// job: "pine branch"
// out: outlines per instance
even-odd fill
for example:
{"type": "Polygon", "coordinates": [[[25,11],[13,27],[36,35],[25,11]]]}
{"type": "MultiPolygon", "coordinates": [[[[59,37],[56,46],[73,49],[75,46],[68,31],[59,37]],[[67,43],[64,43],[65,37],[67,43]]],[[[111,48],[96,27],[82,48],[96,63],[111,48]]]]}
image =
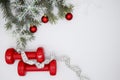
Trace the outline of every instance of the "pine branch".
{"type": "Polygon", "coordinates": [[[50,23],[52,23],[53,24],[54,22],[55,24],[58,19],[51,11],[47,11],[46,14],[49,18],[50,23]]]}
{"type": "Polygon", "coordinates": [[[26,48],[27,40],[25,38],[21,37],[19,37],[21,38],[17,40],[17,48],[23,49],[26,48]]]}
{"type": "Polygon", "coordinates": [[[66,6],[60,5],[60,4],[57,6],[59,10],[58,11],[58,15],[60,18],[64,18],[66,14],[66,13],[71,12],[72,12],[73,5],[72,7],[72,5],[66,6]]]}
{"type": "Polygon", "coordinates": [[[0,5],[1,9],[2,7],[3,14],[6,19],[10,20],[14,23],[16,24],[17,23],[17,19],[12,15],[10,7],[10,0],[0,0],[1,7],[0,5]]]}
{"type": "Polygon", "coordinates": [[[53,23],[51,24],[56,23],[57,19],[58,20],[57,16],[54,15],[56,14],[53,14],[52,10],[53,12],[53,6],[50,2],[46,1],[45,0],[44,4],[47,9],[45,15],[47,15],[49,18],[50,23],[53,23]]]}
{"type": "Polygon", "coordinates": [[[3,3],[9,2],[11,0],[0,0],[0,4],[3,3]]]}
{"type": "Polygon", "coordinates": [[[29,20],[30,24],[39,25],[41,25],[39,20],[37,20],[34,18],[29,18],[29,20]]]}
{"type": "MultiPolygon", "coordinates": [[[[3,14],[6,19],[8,19],[8,23],[7,21],[5,28],[6,26],[6,30],[11,30],[13,24],[17,26],[16,28],[15,26],[15,31],[12,32],[16,35],[17,39],[17,47],[20,48],[25,49],[27,42],[32,40],[34,39],[34,35],[29,30],[29,26],[27,26],[31,24],[36,25],[40,25],[41,22],[35,18],[38,17],[34,15],[41,15],[39,16],[47,15],[51,24],[56,23],[56,22],[58,19],[59,18],[64,18],[66,14],[66,13],[71,12],[72,12],[72,10],[73,6],[71,5],[67,5],[69,6],[64,5],[64,0],[59,0],[61,1],[57,0],[55,1],[47,0],[37,0],[34,5],[36,5],[34,6],[36,7],[31,9],[32,12],[30,14],[29,9],[27,11],[25,6],[28,5],[25,0],[14,1],[16,2],[14,3],[10,3],[10,0],[0,0],[0,4],[3,12],[5,14],[3,14]],[[58,10],[58,15],[55,15],[53,12],[54,7],[56,7],[58,10]],[[16,14],[14,16],[12,13],[11,6],[12,4],[12,8],[14,9],[16,10],[14,10],[16,14]],[[40,10],[45,14],[43,14],[38,10],[40,10]],[[27,12],[29,13],[26,13],[27,12]]],[[[32,7],[34,7],[33,5],[32,7]]]]}
{"type": "Polygon", "coordinates": [[[25,49],[28,41],[32,41],[34,38],[33,34],[27,30],[23,30],[21,34],[23,35],[19,36],[19,38],[17,40],[17,48],[19,48],[23,50],[24,49],[25,49]],[[27,37],[28,36],[30,37],[27,37]]]}
{"type": "Polygon", "coordinates": [[[8,21],[5,25],[6,30],[11,30],[12,29],[12,25],[11,21],[8,21]]]}

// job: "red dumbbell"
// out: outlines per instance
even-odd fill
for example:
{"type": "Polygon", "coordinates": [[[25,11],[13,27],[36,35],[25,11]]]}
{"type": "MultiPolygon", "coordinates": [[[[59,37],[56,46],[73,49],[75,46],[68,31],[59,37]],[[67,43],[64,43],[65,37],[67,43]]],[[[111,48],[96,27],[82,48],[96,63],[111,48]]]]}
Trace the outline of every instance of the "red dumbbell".
{"type": "MultiPolygon", "coordinates": [[[[19,53],[14,50],[16,49],[11,48],[7,50],[5,54],[5,59],[7,64],[13,64],[15,60],[20,59],[18,60],[22,60],[21,55],[20,53],[19,55],[19,53]]],[[[42,47],[41,47],[39,48],[38,48],[36,52],[25,52],[28,58],[31,59],[37,59],[37,61],[41,63],[42,62],[43,62],[45,58],[44,55],[44,51],[42,47]]]]}
{"type": "Polygon", "coordinates": [[[22,61],[21,60],[18,64],[18,73],[20,76],[24,76],[26,73],[26,71],[49,71],[50,73],[50,75],[54,76],[55,74],[56,76],[57,66],[56,60],[52,60],[49,64],[45,64],[45,67],[40,69],[38,68],[34,65],[30,65],[26,64],[22,61]]]}

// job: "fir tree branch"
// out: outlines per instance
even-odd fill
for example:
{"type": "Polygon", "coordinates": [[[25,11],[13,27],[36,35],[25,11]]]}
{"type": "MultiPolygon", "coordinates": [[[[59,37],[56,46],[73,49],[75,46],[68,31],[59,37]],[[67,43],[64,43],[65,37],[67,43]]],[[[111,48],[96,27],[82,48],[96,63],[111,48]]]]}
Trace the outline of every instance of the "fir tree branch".
{"type": "Polygon", "coordinates": [[[67,13],[72,12],[73,5],[72,7],[72,5],[66,6],[58,4],[60,5],[57,6],[59,10],[58,11],[58,15],[60,18],[64,18],[66,14],[67,13]]]}
{"type": "Polygon", "coordinates": [[[5,26],[6,30],[13,30],[13,32],[16,36],[17,40],[17,47],[20,48],[24,49],[26,46],[27,42],[33,40],[34,38],[34,34],[29,31],[29,25],[31,24],[36,25],[40,25],[40,19],[36,20],[38,19],[35,17],[37,17],[39,14],[41,18],[44,15],[48,16],[49,21],[53,24],[53,23],[57,23],[55,22],[60,18],[64,18],[67,13],[72,12],[73,6],[71,4],[67,6],[68,5],[64,5],[64,0],[36,0],[36,2],[30,3],[32,4],[30,8],[30,6],[29,7],[28,9],[28,5],[30,5],[30,4],[27,4],[26,0],[19,0],[12,3],[11,4],[10,0],[0,0],[0,5],[2,9],[4,17],[7,19],[8,19],[8,21],[5,26]],[[55,6],[58,10],[58,14],[57,15],[53,13],[54,9],[55,6]],[[18,27],[15,27],[15,30],[12,29],[13,25],[13,24],[18,27]],[[12,10],[15,11],[15,14],[12,13],[12,10]],[[40,9],[42,12],[42,13],[39,11],[40,9]],[[37,16],[35,16],[36,14],[37,16]]]}
{"type": "Polygon", "coordinates": [[[8,21],[5,25],[6,30],[11,30],[13,26],[12,27],[12,22],[10,21],[8,21]]]}
{"type": "Polygon", "coordinates": [[[13,15],[10,8],[10,0],[0,0],[0,6],[3,12],[4,17],[7,19],[8,19],[14,23],[18,23],[17,20],[13,15]]]}

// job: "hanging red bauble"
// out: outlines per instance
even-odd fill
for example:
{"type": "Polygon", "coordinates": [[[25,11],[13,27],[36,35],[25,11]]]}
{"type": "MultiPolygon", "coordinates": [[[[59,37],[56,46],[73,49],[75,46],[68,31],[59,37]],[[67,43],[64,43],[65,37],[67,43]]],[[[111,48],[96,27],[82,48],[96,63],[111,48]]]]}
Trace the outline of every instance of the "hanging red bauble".
{"type": "Polygon", "coordinates": [[[71,20],[73,17],[72,13],[67,13],[65,17],[67,20],[71,20]]]}
{"type": "Polygon", "coordinates": [[[35,25],[31,25],[33,26],[30,26],[30,32],[35,33],[37,31],[37,27],[35,25]]]}
{"type": "Polygon", "coordinates": [[[47,16],[43,16],[41,19],[41,20],[43,23],[47,23],[49,20],[47,16]]]}

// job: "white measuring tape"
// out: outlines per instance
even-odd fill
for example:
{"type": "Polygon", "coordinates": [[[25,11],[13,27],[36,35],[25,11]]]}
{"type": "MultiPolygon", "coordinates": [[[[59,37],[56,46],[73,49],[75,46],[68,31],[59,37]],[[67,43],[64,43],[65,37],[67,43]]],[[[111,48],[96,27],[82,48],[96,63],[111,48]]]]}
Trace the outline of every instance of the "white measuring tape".
{"type": "Polygon", "coordinates": [[[88,77],[81,74],[82,71],[81,70],[78,66],[72,65],[70,63],[70,58],[66,56],[58,57],[58,58],[53,54],[50,55],[49,60],[48,58],[44,61],[41,63],[40,63],[35,60],[29,60],[25,52],[23,51],[19,51],[21,54],[22,59],[24,63],[31,65],[36,65],[37,68],[44,68],[45,64],[48,64],[54,59],[61,62],[64,62],[66,66],[74,72],[75,72],[79,79],[80,80],[89,80],[89,78],[88,77]]]}

